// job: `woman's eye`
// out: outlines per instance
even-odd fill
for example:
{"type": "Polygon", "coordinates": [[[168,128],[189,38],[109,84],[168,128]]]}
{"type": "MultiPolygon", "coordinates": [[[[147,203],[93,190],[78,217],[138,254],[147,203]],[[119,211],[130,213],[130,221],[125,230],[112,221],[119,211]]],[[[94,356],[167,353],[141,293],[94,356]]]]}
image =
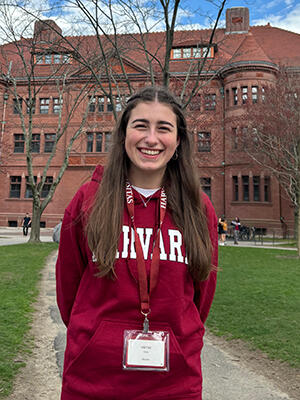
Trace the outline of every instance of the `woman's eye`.
{"type": "Polygon", "coordinates": [[[133,127],[136,129],[145,129],[146,127],[146,125],[144,124],[138,124],[133,127]]]}
{"type": "Polygon", "coordinates": [[[170,131],[170,127],[168,126],[162,126],[158,127],[159,131],[165,132],[169,132],[170,131]]]}

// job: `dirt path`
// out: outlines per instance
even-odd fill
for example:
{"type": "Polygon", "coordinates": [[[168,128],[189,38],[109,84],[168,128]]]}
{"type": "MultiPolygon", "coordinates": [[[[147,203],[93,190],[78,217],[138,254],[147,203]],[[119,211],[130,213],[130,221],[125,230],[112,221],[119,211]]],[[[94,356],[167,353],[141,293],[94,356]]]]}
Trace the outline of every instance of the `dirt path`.
{"type": "Polygon", "coordinates": [[[54,347],[54,343],[63,328],[61,324],[54,320],[53,315],[55,311],[53,307],[55,303],[55,278],[54,267],[56,259],[56,254],[52,254],[47,260],[47,264],[43,271],[42,278],[40,284],[40,293],[35,308],[36,309],[31,332],[35,339],[35,346],[32,353],[26,362],[26,367],[22,369],[17,377],[12,395],[8,397],[8,400],[59,400],[60,396],[61,380],[57,363],[57,354],[54,347]]]}
{"type": "MultiPolygon", "coordinates": [[[[60,400],[62,361],[65,337],[65,329],[60,319],[55,298],[55,264],[57,252],[48,257],[47,264],[43,271],[39,289],[40,293],[35,307],[36,311],[31,332],[35,339],[35,348],[26,361],[26,366],[20,372],[16,380],[13,393],[7,400],[60,400]]],[[[282,392],[283,396],[277,397],[276,391],[270,393],[270,399],[284,398],[292,400],[300,400],[300,370],[293,369],[284,363],[269,360],[266,355],[259,351],[251,351],[242,341],[227,341],[209,334],[207,338],[211,345],[215,346],[216,350],[221,350],[226,353],[227,357],[251,373],[265,377],[270,384],[282,392]],[[285,392],[289,397],[284,397],[285,392]]],[[[217,368],[216,376],[211,376],[208,367],[204,365],[205,373],[210,375],[206,382],[207,392],[216,393],[216,383],[221,385],[224,380],[221,369],[226,370],[226,365],[220,365],[220,372],[217,368]]],[[[253,400],[265,400],[265,398],[257,396],[253,387],[253,400]]],[[[217,365],[221,361],[212,359],[212,364],[217,365]]],[[[240,381],[240,390],[243,391],[243,386],[240,381]]],[[[241,396],[231,400],[240,400],[241,396]]],[[[213,400],[222,400],[216,398],[212,395],[213,400]]],[[[227,398],[225,392],[223,398],[227,398]]]]}

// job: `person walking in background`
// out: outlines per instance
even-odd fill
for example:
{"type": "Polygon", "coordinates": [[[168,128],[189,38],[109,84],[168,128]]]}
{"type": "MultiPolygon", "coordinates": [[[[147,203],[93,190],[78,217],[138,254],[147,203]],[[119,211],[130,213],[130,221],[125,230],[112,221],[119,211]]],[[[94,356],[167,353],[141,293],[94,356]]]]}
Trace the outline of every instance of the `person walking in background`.
{"type": "Polygon", "coordinates": [[[221,238],[221,243],[219,244],[224,245],[226,244],[226,242],[227,229],[227,223],[224,217],[223,217],[220,219],[220,223],[222,227],[221,238]]]}
{"type": "Polygon", "coordinates": [[[231,223],[232,226],[233,224],[234,230],[234,244],[238,244],[239,235],[240,229],[241,226],[239,217],[235,217],[235,221],[234,219],[231,223]]]}
{"type": "Polygon", "coordinates": [[[30,218],[28,213],[26,213],[25,218],[24,216],[22,225],[23,229],[23,235],[26,236],[27,236],[29,227],[30,227],[31,222],[31,218],[30,218]]]}
{"type": "Polygon", "coordinates": [[[103,399],[108,400],[176,400],[181,399],[202,400],[202,379],[200,355],[203,345],[204,325],[215,293],[218,240],[216,215],[210,200],[201,190],[193,160],[193,154],[182,106],[166,88],[147,87],[131,96],[115,127],[107,165],[96,167],[91,181],[80,188],[66,209],[62,223],[59,252],[56,266],[57,300],[62,318],[67,328],[67,344],[65,354],[61,400],[103,399]]]}

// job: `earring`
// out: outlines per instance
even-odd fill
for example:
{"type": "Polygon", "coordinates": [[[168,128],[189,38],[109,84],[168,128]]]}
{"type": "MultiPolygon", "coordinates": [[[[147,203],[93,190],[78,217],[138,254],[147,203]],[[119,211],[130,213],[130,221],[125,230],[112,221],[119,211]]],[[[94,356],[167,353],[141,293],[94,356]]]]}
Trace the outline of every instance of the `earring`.
{"type": "Polygon", "coordinates": [[[172,160],[177,160],[178,158],[178,154],[177,147],[172,157],[172,160]]]}

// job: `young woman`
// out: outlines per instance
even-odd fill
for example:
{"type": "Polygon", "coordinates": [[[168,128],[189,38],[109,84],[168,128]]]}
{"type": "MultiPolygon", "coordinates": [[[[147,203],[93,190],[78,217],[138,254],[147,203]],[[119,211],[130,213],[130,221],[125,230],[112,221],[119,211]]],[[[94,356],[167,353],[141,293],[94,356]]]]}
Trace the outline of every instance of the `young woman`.
{"type": "Polygon", "coordinates": [[[184,400],[201,400],[202,382],[200,354],[203,344],[204,326],[213,298],[216,282],[217,248],[217,218],[209,199],[200,191],[198,178],[193,165],[191,148],[185,120],[181,106],[166,89],[148,87],[130,97],[114,131],[112,147],[104,174],[101,166],[96,168],[91,181],[80,188],[66,210],[63,221],[57,265],[57,299],[62,318],[67,327],[67,344],[65,354],[62,393],[61,400],[184,400]]]}

